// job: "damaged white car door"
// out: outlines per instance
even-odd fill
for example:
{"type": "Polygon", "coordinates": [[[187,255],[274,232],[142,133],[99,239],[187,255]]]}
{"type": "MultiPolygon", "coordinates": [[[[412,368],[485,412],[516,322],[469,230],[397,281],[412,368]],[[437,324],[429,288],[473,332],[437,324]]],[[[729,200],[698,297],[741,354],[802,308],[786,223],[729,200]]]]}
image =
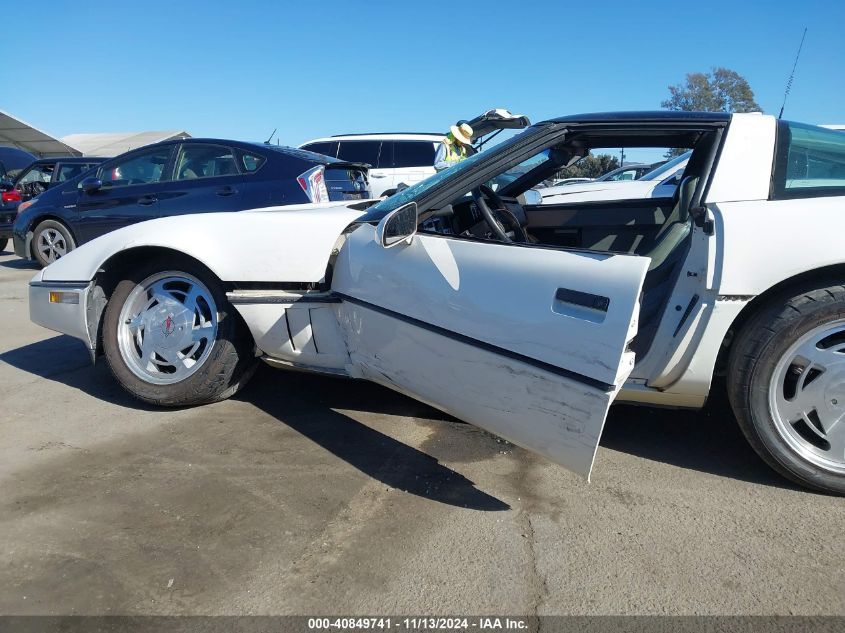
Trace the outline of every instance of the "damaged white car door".
{"type": "Polygon", "coordinates": [[[609,405],[633,367],[634,356],[626,347],[636,333],[640,291],[649,262],[648,258],[465,239],[437,234],[418,234],[396,240],[397,229],[384,231],[394,212],[377,227],[365,224],[354,229],[336,259],[332,288],[342,299],[338,314],[351,359],[351,373],[398,390],[538,453],[588,478],[609,405]]]}

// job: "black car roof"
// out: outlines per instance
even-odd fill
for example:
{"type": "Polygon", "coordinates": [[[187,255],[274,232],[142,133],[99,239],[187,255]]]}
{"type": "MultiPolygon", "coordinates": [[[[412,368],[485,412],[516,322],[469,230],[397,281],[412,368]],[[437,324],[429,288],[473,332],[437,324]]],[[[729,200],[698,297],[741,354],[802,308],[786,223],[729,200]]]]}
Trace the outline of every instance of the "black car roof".
{"type": "Polygon", "coordinates": [[[61,163],[80,164],[104,162],[108,157],[102,157],[86,156],[84,157],[46,157],[37,159],[30,164],[31,165],[52,163],[63,162],[61,163]]]}
{"type": "Polygon", "coordinates": [[[695,112],[664,110],[654,111],[632,111],[610,112],[586,113],[555,118],[544,121],[537,125],[552,123],[604,123],[616,121],[623,122],[700,122],[725,123],[730,121],[731,114],[724,112],[695,112]]]}
{"type": "Polygon", "coordinates": [[[212,138],[192,138],[171,139],[130,150],[126,154],[151,147],[164,146],[180,143],[190,143],[215,144],[238,148],[242,150],[248,150],[252,148],[266,151],[268,150],[301,160],[324,165],[334,164],[358,167],[364,168],[364,163],[352,162],[297,148],[284,145],[276,145],[260,142],[241,141],[232,139],[212,138]]]}
{"type": "Polygon", "coordinates": [[[181,143],[197,143],[218,144],[242,147],[252,147],[264,149],[270,149],[283,152],[288,150],[301,151],[295,148],[284,145],[276,145],[262,142],[246,141],[231,139],[206,137],[198,138],[191,137],[189,138],[170,139],[153,144],[148,145],[147,147],[154,145],[165,145],[181,143]]]}
{"type": "MultiPolygon", "coordinates": [[[[180,143],[218,144],[245,149],[254,148],[282,153],[302,160],[306,160],[323,164],[334,163],[341,163],[348,164],[348,161],[343,161],[339,159],[284,145],[275,145],[267,143],[218,138],[192,138],[171,139],[148,145],[144,147],[161,146],[180,143]]],[[[136,151],[144,148],[136,148],[129,151],[136,151]]]]}

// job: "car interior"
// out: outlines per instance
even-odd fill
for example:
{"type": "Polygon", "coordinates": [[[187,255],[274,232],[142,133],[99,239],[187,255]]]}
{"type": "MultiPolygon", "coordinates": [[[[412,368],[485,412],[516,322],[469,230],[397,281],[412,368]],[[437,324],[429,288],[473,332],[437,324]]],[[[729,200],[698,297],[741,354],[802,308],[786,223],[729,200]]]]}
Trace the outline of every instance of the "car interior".
{"type": "Polygon", "coordinates": [[[218,176],[235,175],[239,173],[232,151],[227,148],[215,146],[189,146],[182,150],[176,169],[176,180],[184,180],[218,176]]]}
{"type": "Polygon", "coordinates": [[[651,344],[688,249],[693,221],[690,211],[702,197],[702,190],[720,138],[719,131],[709,130],[630,132],[604,129],[570,134],[562,144],[544,149],[533,161],[522,161],[523,172],[514,179],[498,176],[427,215],[419,230],[471,239],[504,241],[540,247],[573,248],[606,253],[625,253],[648,257],[651,261],[643,287],[638,334],[630,346],[641,360],[651,344]],[[671,198],[624,199],[595,202],[570,202],[559,204],[534,204],[527,192],[559,171],[586,156],[591,149],[608,147],[689,148],[694,150],[671,198]]]}

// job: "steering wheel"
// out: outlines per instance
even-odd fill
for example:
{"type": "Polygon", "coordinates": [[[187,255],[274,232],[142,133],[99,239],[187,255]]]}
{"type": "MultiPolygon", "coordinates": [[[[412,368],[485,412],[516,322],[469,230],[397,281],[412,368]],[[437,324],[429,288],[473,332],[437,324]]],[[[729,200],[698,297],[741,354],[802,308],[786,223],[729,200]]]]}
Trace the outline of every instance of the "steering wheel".
{"type": "Polygon", "coordinates": [[[473,200],[492,231],[499,240],[507,243],[528,241],[527,235],[516,216],[509,210],[501,198],[492,188],[484,184],[474,188],[471,192],[473,200]],[[507,233],[507,229],[497,215],[503,216],[511,226],[515,236],[511,238],[507,233]],[[493,205],[493,211],[487,203],[488,199],[493,205]]]}

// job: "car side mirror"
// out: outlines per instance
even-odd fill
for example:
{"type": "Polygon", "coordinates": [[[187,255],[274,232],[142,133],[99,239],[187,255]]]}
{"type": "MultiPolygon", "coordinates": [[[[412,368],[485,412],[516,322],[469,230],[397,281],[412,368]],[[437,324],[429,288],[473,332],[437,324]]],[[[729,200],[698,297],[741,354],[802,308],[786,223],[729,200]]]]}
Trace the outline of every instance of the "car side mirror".
{"type": "Polygon", "coordinates": [[[542,196],[539,192],[534,189],[529,189],[524,192],[517,197],[518,202],[523,206],[536,206],[541,204],[542,200],[542,196]]]}
{"type": "Polygon", "coordinates": [[[389,248],[405,241],[410,242],[417,231],[418,219],[418,211],[416,202],[411,202],[388,213],[379,223],[376,230],[376,235],[378,240],[384,248],[389,248]]]}
{"type": "Polygon", "coordinates": [[[102,188],[102,182],[99,178],[93,177],[89,177],[84,179],[80,182],[79,187],[83,192],[87,194],[91,194],[97,191],[102,188]]]}

